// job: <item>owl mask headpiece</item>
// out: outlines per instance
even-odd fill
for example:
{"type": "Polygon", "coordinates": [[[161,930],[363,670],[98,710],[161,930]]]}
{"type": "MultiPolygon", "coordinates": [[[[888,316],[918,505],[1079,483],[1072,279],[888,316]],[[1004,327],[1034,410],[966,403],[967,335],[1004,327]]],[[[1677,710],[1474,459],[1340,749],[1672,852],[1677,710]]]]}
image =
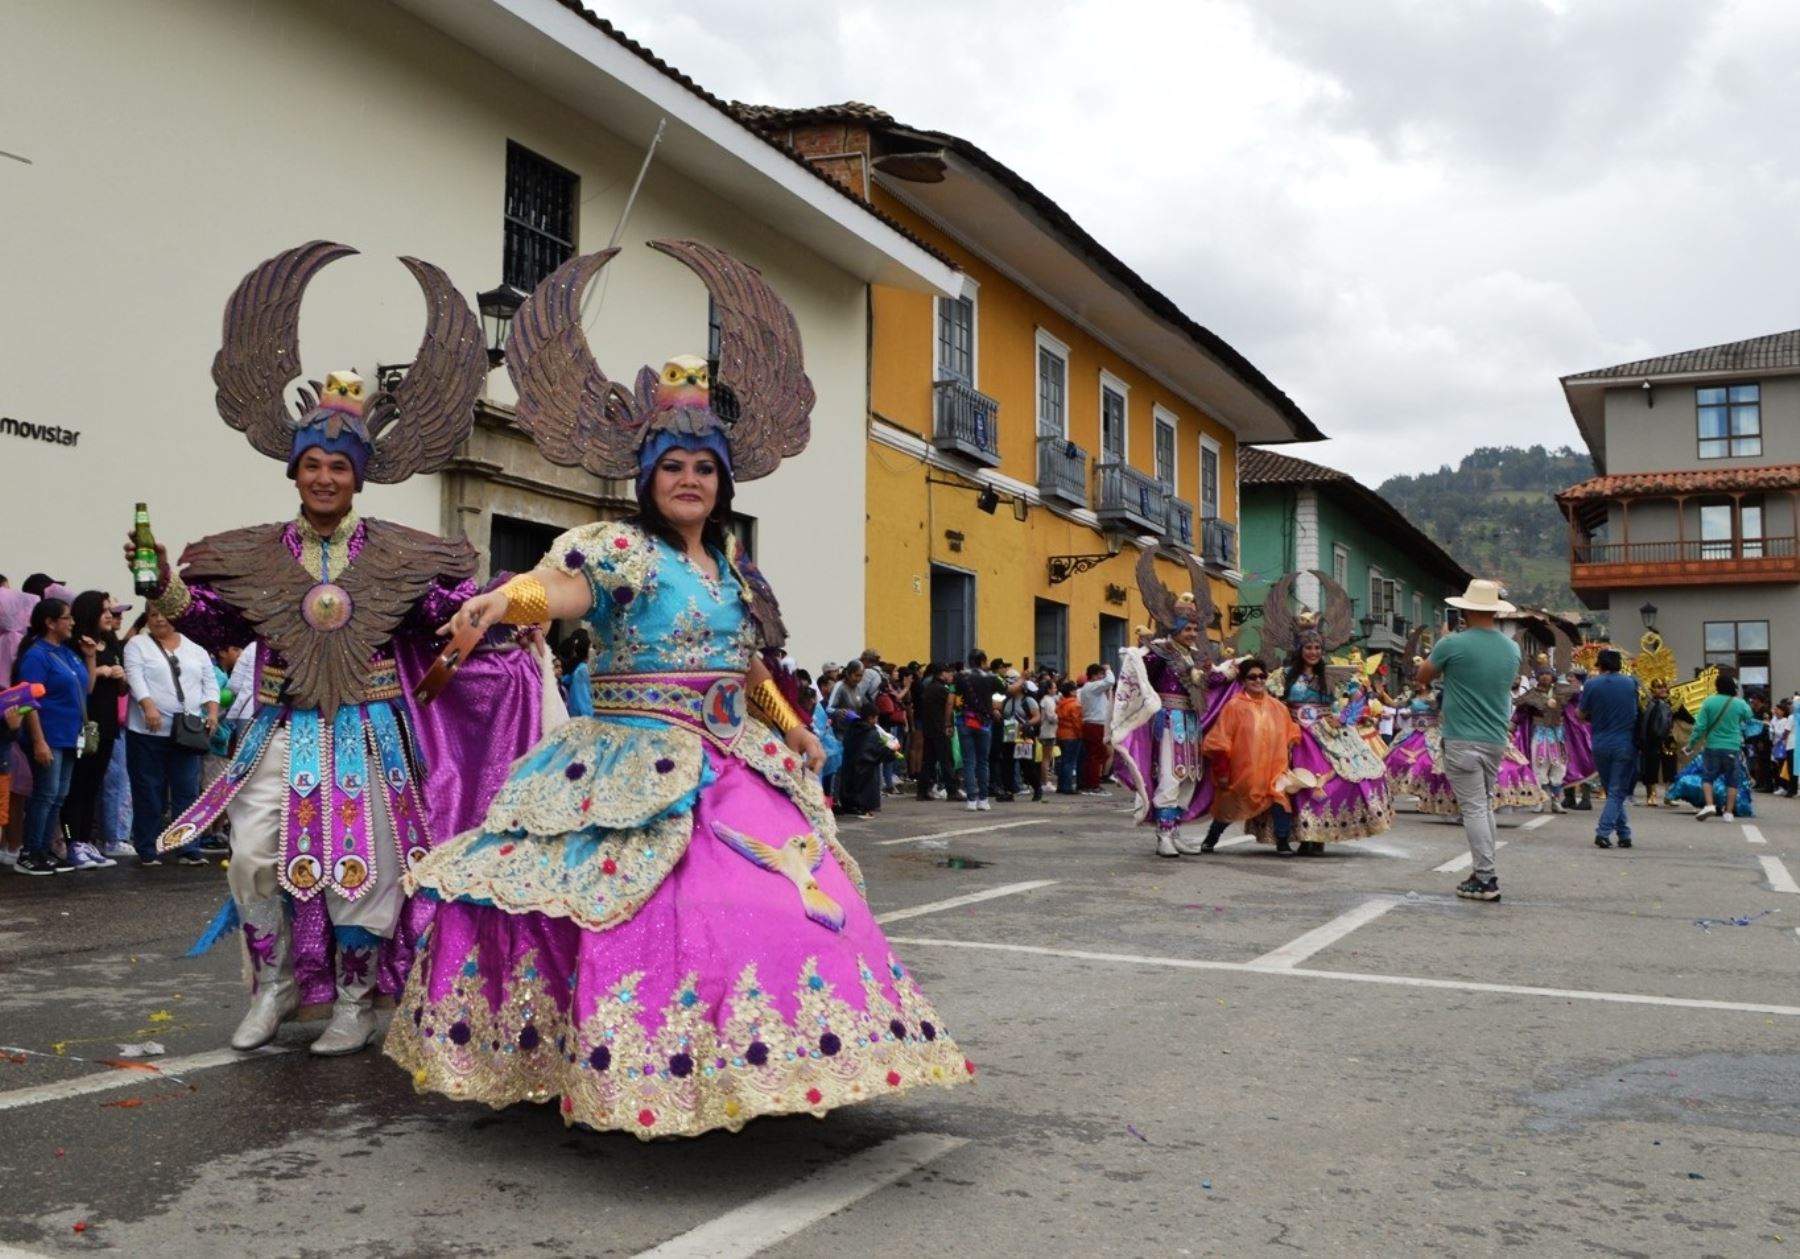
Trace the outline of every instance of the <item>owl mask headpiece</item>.
{"type": "Polygon", "coordinates": [[[1214,613],[1208,580],[1203,568],[1191,555],[1185,559],[1192,590],[1175,594],[1165,587],[1156,571],[1154,550],[1146,549],[1139,556],[1136,573],[1139,590],[1151,618],[1160,632],[1171,635],[1191,627],[1205,628],[1211,623],[1214,613]]]}
{"type": "Polygon", "coordinates": [[[298,320],[305,288],[323,267],[358,250],[328,241],[313,241],[276,255],[246,275],[233,292],[224,313],[222,345],[212,364],[218,410],[228,426],[244,433],[256,450],[284,462],[292,479],[301,454],[313,448],[346,455],[355,467],[358,490],[366,479],[389,484],[441,468],[472,429],[474,405],[489,369],[477,316],[439,268],[412,257],[400,259],[419,283],[427,305],[427,327],[409,368],[394,388],[369,393],[355,372],[336,372],[300,391],[297,413],[282,403],[282,392],[299,373],[298,320]]]}
{"type": "Polygon", "coordinates": [[[736,482],[764,477],[808,445],[814,390],[803,369],[801,339],[793,313],[755,269],[711,246],[692,241],[652,241],[650,247],[680,260],[701,278],[710,293],[721,332],[717,365],[686,356],[669,360],[660,374],[647,366],[639,371],[634,391],[608,379],[594,357],[580,324],[581,296],[592,279],[617,253],[616,248],[574,257],[542,282],[515,314],[505,355],[518,398],[516,421],[552,463],[583,468],[599,477],[636,478],[641,499],[657,460],[673,448],[714,451],[736,482]]]}
{"type": "Polygon", "coordinates": [[[1297,573],[1285,574],[1272,585],[1263,603],[1264,623],[1262,641],[1269,650],[1284,649],[1290,645],[1295,651],[1313,643],[1329,654],[1355,637],[1351,601],[1346,591],[1327,572],[1310,570],[1320,584],[1324,606],[1322,617],[1303,608],[1296,612],[1289,611],[1289,603],[1298,577],[1297,573]]]}

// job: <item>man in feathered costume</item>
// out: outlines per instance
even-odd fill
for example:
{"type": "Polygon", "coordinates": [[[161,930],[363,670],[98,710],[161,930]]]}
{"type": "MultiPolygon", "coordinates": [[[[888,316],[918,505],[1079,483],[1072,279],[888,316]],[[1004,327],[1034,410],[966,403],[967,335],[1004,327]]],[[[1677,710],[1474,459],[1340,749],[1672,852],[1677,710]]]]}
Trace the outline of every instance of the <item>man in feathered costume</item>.
{"type": "Polygon", "coordinates": [[[1122,652],[1121,677],[1115,693],[1111,737],[1118,754],[1116,768],[1134,791],[1136,822],[1156,828],[1156,852],[1163,857],[1197,855],[1207,849],[1182,838],[1179,826],[1207,814],[1212,804],[1213,784],[1201,753],[1205,732],[1232,691],[1235,661],[1213,668],[1205,629],[1214,616],[1207,575],[1191,556],[1186,562],[1193,589],[1174,596],[1156,575],[1154,549],[1144,549],[1137,566],[1138,585],[1157,632],[1145,645],[1122,652]]]}
{"type": "Polygon", "coordinates": [[[282,461],[302,500],[295,518],[209,536],[187,547],[177,574],[158,547],[163,576],[152,605],[208,650],[257,642],[256,713],[228,769],[158,839],[161,852],[181,848],[225,814],[232,823],[231,905],[217,927],[240,921],[253,999],[230,1044],[245,1051],[266,1044],[302,1006],[332,1002],[331,1022],[310,1049],[323,1056],[357,1052],[375,1035],[374,995],[398,993],[430,905],[407,906],[400,879],[435,843],[477,817],[503,774],[457,773],[473,748],[515,755],[537,737],[542,687],[537,667],[527,652],[496,653],[469,663],[456,706],[416,713],[405,698],[435,654],[435,628],[475,591],[476,554],[466,539],[449,540],[356,514],[353,499],[366,480],[392,484],[442,467],[469,432],[488,367],[477,317],[438,268],[413,258],[400,259],[421,285],[428,310],[427,330],[409,369],[394,389],[371,392],[354,372],[334,372],[302,393],[297,414],[283,405],[282,393],[299,372],[298,314],[306,286],[320,268],[356,250],[317,240],[277,255],[243,278],[225,308],[223,345],[212,366],[220,415],[261,453],[282,461]]]}

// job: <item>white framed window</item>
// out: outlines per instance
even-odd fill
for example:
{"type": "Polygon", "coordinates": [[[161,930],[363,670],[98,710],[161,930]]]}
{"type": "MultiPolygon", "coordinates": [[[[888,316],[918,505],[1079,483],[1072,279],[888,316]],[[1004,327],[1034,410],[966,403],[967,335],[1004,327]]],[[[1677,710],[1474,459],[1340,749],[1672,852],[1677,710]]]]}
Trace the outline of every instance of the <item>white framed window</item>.
{"type": "Polygon", "coordinates": [[[1398,612],[1401,595],[1401,582],[1386,578],[1378,567],[1369,566],[1369,594],[1366,613],[1388,627],[1398,612]]]}
{"type": "Polygon", "coordinates": [[[1040,327],[1036,332],[1037,394],[1037,431],[1039,435],[1066,439],[1069,435],[1068,414],[1068,384],[1070,351],[1067,345],[1040,327]]]}
{"type": "Polygon", "coordinates": [[[1221,447],[1217,441],[1202,434],[1199,440],[1199,501],[1200,515],[1206,519],[1215,519],[1221,516],[1220,481],[1221,447]]]}
{"type": "Polygon", "coordinates": [[[1332,574],[1335,581],[1347,591],[1348,587],[1348,572],[1350,561],[1350,553],[1348,547],[1340,543],[1333,543],[1332,574]]]}
{"type": "Polygon", "coordinates": [[[1128,462],[1128,400],[1129,388],[1122,380],[1102,369],[1099,377],[1101,461],[1128,462]]]}
{"type": "Polygon", "coordinates": [[[1176,438],[1178,429],[1177,415],[1158,405],[1153,408],[1155,436],[1155,474],[1157,481],[1172,493],[1177,493],[1178,475],[1176,438]]]}
{"type": "Polygon", "coordinates": [[[956,379],[973,388],[978,388],[979,351],[977,289],[974,281],[965,278],[965,291],[960,297],[936,299],[935,334],[933,344],[933,381],[956,379]]]}

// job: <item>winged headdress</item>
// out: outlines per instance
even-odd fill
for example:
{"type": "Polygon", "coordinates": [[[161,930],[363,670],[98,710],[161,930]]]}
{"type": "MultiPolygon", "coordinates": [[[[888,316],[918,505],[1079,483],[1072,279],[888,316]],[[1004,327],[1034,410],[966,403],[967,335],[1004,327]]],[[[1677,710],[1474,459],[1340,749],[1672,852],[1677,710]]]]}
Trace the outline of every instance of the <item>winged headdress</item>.
{"type": "Polygon", "coordinates": [[[1296,614],[1288,609],[1298,573],[1286,573],[1270,587],[1263,604],[1263,641],[1265,649],[1294,650],[1311,643],[1317,643],[1329,654],[1355,637],[1351,599],[1343,587],[1324,571],[1309,570],[1319,582],[1323,596],[1324,611],[1321,617],[1303,608],[1296,614]]]}
{"type": "MultiPolygon", "coordinates": [[[[646,366],[639,371],[634,390],[608,378],[597,363],[581,326],[580,305],[585,288],[618,251],[614,248],[574,257],[540,283],[514,316],[505,355],[518,396],[517,421],[551,462],[610,478],[637,477],[658,436],[714,437],[722,442],[733,480],[747,481],[771,474],[784,458],[800,455],[808,443],[815,392],[804,371],[799,330],[791,310],[755,269],[712,246],[688,240],[651,241],[649,246],[684,263],[700,277],[711,295],[720,331],[718,359],[706,365],[704,397],[675,402],[663,388],[671,380],[646,366]]],[[[686,378],[690,387],[701,374],[696,371],[686,378]]]]}
{"type": "Polygon", "coordinates": [[[324,386],[315,381],[300,390],[298,411],[290,410],[281,395],[300,372],[298,333],[300,307],[308,284],[327,264],[359,251],[329,241],[313,241],[277,254],[247,274],[234,290],[224,313],[222,345],[212,365],[219,413],[230,427],[244,433],[256,450],[293,468],[303,450],[315,446],[348,455],[357,469],[357,482],[395,483],[442,467],[472,428],[474,404],[489,371],[478,318],[441,269],[414,257],[399,258],[419,283],[427,306],[426,331],[410,366],[397,385],[365,397],[361,380],[352,373],[333,373],[324,386]]]}
{"type": "MultiPolygon", "coordinates": [[[[1204,631],[1212,622],[1214,614],[1208,579],[1202,566],[1191,556],[1185,558],[1192,588],[1189,592],[1174,593],[1168,590],[1156,573],[1154,550],[1146,549],[1141,553],[1136,570],[1137,582],[1151,619],[1161,634],[1172,634],[1190,625],[1197,625],[1204,631]]],[[[1194,654],[1203,658],[1209,650],[1204,633],[1194,654]]]]}

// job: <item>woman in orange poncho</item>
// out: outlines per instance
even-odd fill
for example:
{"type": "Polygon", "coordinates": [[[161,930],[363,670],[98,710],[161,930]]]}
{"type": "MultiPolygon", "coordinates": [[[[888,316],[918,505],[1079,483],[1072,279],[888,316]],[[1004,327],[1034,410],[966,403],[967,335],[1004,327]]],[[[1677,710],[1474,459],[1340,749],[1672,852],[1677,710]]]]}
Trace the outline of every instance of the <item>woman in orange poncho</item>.
{"type": "Polygon", "coordinates": [[[1215,821],[1202,847],[1210,851],[1228,821],[1246,821],[1272,809],[1278,853],[1289,853],[1290,803],[1282,780],[1288,776],[1290,750],[1300,741],[1301,731],[1284,704],[1267,691],[1267,667],[1260,659],[1242,661],[1237,675],[1243,689],[1226,703],[1205,738],[1201,751],[1212,765],[1216,787],[1212,815],[1215,821]]]}

